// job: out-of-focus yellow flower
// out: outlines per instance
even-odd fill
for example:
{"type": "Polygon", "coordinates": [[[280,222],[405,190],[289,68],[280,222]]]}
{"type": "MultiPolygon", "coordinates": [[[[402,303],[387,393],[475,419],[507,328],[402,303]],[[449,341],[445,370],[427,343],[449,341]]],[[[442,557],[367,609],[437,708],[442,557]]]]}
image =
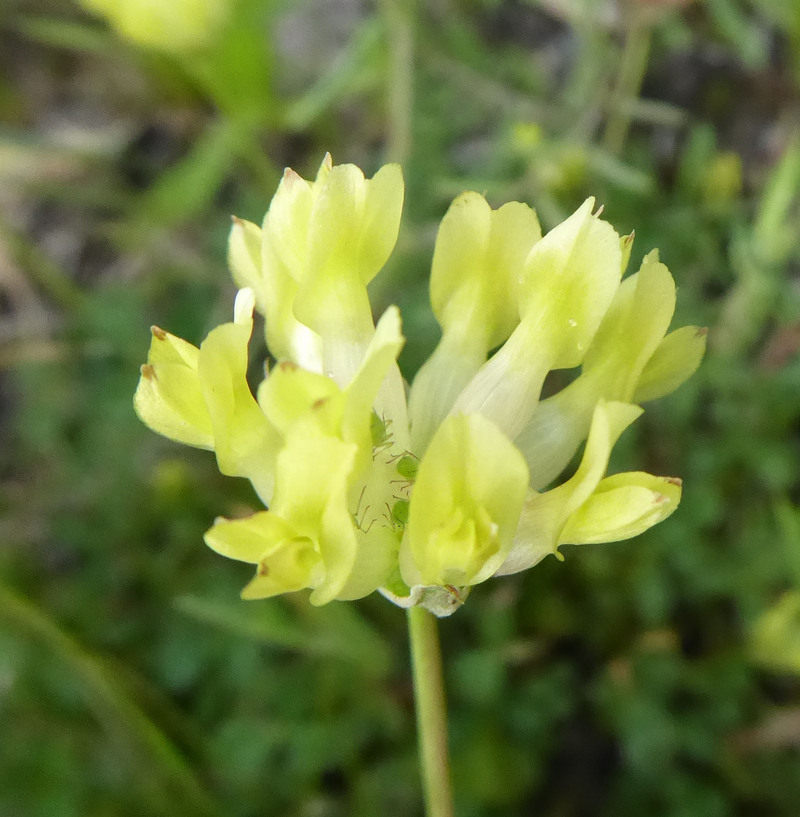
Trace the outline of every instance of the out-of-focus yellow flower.
{"type": "Polygon", "coordinates": [[[756,620],[750,635],[750,652],[754,659],[760,663],[775,670],[800,675],[800,591],[793,589],[786,592],[756,620]]]}
{"type": "Polygon", "coordinates": [[[493,210],[477,192],[460,195],[443,219],[434,254],[430,299],[443,339],[407,392],[395,360],[403,344],[398,310],[392,306],[374,326],[366,288],[388,258],[397,236],[404,191],[399,167],[389,164],[369,180],[353,165],[334,166],[327,156],[312,183],[287,170],[262,226],[234,220],[228,257],[239,291],[232,321],[213,330],[199,348],[156,329],[135,398],[136,411],[151,428],[180,442],[214,450],[222,472],[248,478],[268,509],[245,519],[219,519],[206,535],[206,543],[219,553],[257,566],[242,597],[256,599],[310,587],[312,604],[362,597],[378,589],[401,606],[420,604],[442,616],[459,607],[471,587],[493,576],[527,569],[564,544],[585,544],[631,538],[670,515],[680,501],[680,480],[635,472],[605,476],[612,449],[623,430],[643,412],[638,403],[670,392],[697,367],[704,348],[704,334],[692,326],[666,334],[676,299],[673,280],[655,253],[646,257],[639,272],[621,282],[631,245],[600,219],[591,199],[543,238],[534,211],[517,202],[493,210]],[[246,382],[247,352],[254,306],[265,314],[267,343],[278,362],[253,396],[246,382]],[[581,374],[563,391],[541,402],[540,389],[549,370],[582,366],[581,374]],[[542,491],[562,471],[582,442],[586,444],[577,473],[550,490],[542,491]]]}
{"type": "Polygon", "coordinates": [[[167,51],[184,51],[204,46],[214,39],[216,32],[224,22],[234,0],[78,0],[84,7],[101,15],[123,36],[139,44],[167,51]]]}

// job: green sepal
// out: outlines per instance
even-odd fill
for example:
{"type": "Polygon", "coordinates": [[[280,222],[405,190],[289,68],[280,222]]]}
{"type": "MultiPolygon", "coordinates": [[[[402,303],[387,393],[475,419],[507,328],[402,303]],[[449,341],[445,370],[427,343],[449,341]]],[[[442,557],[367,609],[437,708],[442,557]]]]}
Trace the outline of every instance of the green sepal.
{"type": "Polygon", "coordinates": [[[450,585],[415,585],[409,588],[401,579],[390,585],[378,588],[382,595],[393,603],[402,608],[407,609],[413,606],[420,606],[439,618],[448,617],[458,610],[466,602],[471,590],[471,586],[461,587],[450,585]]]}

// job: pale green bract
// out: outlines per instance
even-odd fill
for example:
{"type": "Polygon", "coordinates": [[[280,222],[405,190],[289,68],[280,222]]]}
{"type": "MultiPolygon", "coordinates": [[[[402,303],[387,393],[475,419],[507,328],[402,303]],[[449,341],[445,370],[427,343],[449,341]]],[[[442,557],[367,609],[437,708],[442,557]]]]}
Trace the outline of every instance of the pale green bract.
{"type": "Polygon", "coordinates": [[[312,604],[362,597],[378,590],[400,606],[422,605],[440,616],[459,608],[473,584],[531,567],[563,545],[613,541],[633,537],[669,516],[680,502],[681,480],[636,472],[605,475],[618,436],[643,412],[638,404],[671,392],[696,370],[705,349],[705,333],[693,326],[667,333],[675,303],[674,280],[655,252],[646,256],[638,272],[623,279],[632,237],[620,238],[589,201],[543,237],[536,214],[518,201],[493,210],[479,193],[466,192],[455,200],[442,221],[434,251],[430,301],[443,333],[439,344],[408,390],[396,362],[404,342],[398,308],[390,306],[375,326],[366,287],[387,261],[397,238],[404,193],[401,168],[389,164],[368,180],[355,165],[334,166],[327,155],[314,182],[287,170],[261,227],[235,218],[229,241],[229,265],[239,288],[232,321],[214,329],[198,348],[156,327],[134,400],[137,413],[153,430],[179,442],[214,451],[223,474],[248,478],[266,509],[246,518],[218,519],[205,536],[208,546],[225,556],[255,565],[255,575],[241,594],[251,600],[310,588],[312,604]],[[254,308],[266,317],[266,341],[276,362],[253,396],[246,379],[254,308]],[[579,369],[571,383],[557,394],[540,400],[543,381],[552,369],[579,369]],[[572,477],[556,484],[584,441],[583,455],[572,477]]]}

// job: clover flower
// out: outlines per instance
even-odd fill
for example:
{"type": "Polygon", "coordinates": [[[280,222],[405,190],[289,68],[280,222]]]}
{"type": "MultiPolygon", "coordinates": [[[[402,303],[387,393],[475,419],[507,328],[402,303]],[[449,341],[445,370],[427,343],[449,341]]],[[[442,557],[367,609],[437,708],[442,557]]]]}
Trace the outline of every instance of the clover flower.
{"type": "Polygon", "coordinates": [[[408,389],[395,362],[404,342],[397,307],[389,307],[375,326],[366,287],[387,261],[397,239],[404,192],[400,167],[387,164],[370,180],[354,165],[334,166],[327,155],[312,183],[287,169],[261,226],[234,218],[229,245],[229,266],[239,288],[232,321],[214,329],[198,348],[156,327],[135,397],[136,412],[153,430],[179,442],[215,451],[221,473],[248,478],[267,509],[243,519],[218,519],[204,537],[209,547],[225,556],[255,565],[255,574],[241,595],[254,600],[309,587],[313,604],[361,597],[377,590],[401,606],[421,605],[440,616],[453,612],[476,583],[529,568],[562,546],[632,538],[670,515],[680,502],[681,480],[635,472],[605,476],[612,448],[624,430],[643,412],[639,404],[672,391],[696,369],[704,352],[705,332],[690,326],[667,333],[676,302],[674,280],[655,252],[646,256],[638,272],[623,279],[633,236],[620,238],[588,199],[572,216],[543,236],[534,210],[517,201],[493,210],[477,192],[463,193],[450,206],[437,235],[430,286],[432,308],[442,331],[441,340],[408,389]],[[254,307],[266,317],[266,341],[276,362],[253,396],[246,379],[254,307]],[[559,394],[540,400],[543,381],[552,369],[579,368],[581,373],[559,394]],[[581,461],[572,477],[550,488],[584,443],[581,461]]]}

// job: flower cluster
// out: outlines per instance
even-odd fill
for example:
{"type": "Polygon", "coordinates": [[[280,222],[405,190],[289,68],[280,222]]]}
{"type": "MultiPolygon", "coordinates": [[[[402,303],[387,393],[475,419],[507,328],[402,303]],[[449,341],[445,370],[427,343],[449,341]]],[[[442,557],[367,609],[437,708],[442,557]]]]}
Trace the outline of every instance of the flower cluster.
{"type": "Polygon", "coordinates": [[[215,552],[255,565],[255,574],[241,595],[252,600],[310,587],[312,604],[363,597],[377,589],[400,605],[421,604],[442,616],[458,607],[473,584],[531,567],[562,545],[613,541],[635,536],[673,513],[681,496],[680,480],[635,472],[605,476],[612,448],[621,434],[643,411],[639,404],[672,391],[697,368],[705,347],[704,331],[690,326],[667,333],[675,303],[675,283],[655,251],[646,256],[638,272],[623,279],[633,236],[620,237],[589,201],[543,237],[534,210],[517,201],[493,210],[482,196],[470,191],[456,198],[439,226],[430,284],[432,308],[443,333],[438,346],[407,389],[396,362],[404,341],[397,307],[389,307],[375,326],[366,287],[387,261],[397,238],[404,192],[400,167],[387,164],[370,180],[354,165],[334,166],[327,155],[312,183],[287,169],[261,226],[234,218],[228,260],[239,289],[232,322],[216,327],[198,348],[156,327],[135,398],[137,414],[154,430],[181,443],[214,450],[221,473],[248,478],[267,509],[241,519],[218,519],[204,539],[215,552]],[[246,379],[254,307],[265,316],[267,345],[276,362],[253,396],[246,379]],[[581,372],[559,394],[540,400],[543,381],[550,370],[578,367],[581,372]],[[572,477],[550,488],[585,442],[581,460],[572,477]]]}

